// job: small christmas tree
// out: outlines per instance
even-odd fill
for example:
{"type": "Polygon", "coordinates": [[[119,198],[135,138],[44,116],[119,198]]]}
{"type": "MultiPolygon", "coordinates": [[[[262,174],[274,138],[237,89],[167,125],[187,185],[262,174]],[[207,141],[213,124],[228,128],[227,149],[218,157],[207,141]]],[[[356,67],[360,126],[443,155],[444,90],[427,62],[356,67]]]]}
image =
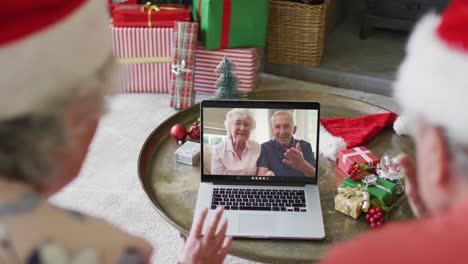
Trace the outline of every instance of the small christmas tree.
{"type": "Polygon", "coordinates": [[[239,99],[244,95],[236,89],[237,88],[239,81],[237,76],[233,73],[235,66],[233,62],[229,60],[225,55],[224,58],[218,66],[216,72],[220,74],[220,76],[216,83],[216,87],[219,87],[215,95],[216,99],[239,99]]]}

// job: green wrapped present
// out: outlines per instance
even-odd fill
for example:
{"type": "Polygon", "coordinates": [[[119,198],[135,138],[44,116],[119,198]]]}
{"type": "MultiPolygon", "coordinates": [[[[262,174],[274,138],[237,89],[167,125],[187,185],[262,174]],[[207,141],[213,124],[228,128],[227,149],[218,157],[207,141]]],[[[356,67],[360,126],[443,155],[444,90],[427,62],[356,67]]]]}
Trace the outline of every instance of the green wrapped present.
{"type": "MultiPolygon", "coordinates": [[[[397,185],[389,181],[379,178],[378,179],[375,175],[371,175],[376,178],[374,185],[368,185],[368,191],[372,198],[376,198],[381,200],[385,202],[385,204],[390,205],[392,204],[396,197],[397,189],[397,185]]],[[[356,185],[360,185],[363,187],[367,185],[364,182],[360,181],[355,181],[350,178],[346,178],[343,183],[343,187],[355,187],[356,185]]]]}
{"type": "Polygon", "coordinates": [[[269,0],[194,0],[192,12],[194,20],[200,23],[201,39],[203,46],[207,49],[246,48],[244,47],[266,47],[266,42],[269,5],[269,0]]]}

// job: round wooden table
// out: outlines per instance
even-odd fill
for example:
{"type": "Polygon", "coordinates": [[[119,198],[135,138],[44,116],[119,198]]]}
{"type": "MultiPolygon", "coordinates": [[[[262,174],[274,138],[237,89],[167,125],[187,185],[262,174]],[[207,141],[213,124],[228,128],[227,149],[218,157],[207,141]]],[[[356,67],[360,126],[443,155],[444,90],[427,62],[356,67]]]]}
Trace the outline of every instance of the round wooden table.
{"type": "MultiPolygon", "coordinates": [[[[178,147],[175,141],[170,138],[169,133],[172,126],[177,123],[191,124],[199,115],[199,104],[180,112],[168,119],[159,126],[150,134],[142,148],[140,154],[138,168],[140,181],[146,193],[158,212],[173,226],[186,235],[192,223],[200,177],[200,165],[190,166],[174,162],[174,152],[178,147]]],[[[334,198],[337,193],[337,187],[343,179],[343,174],[338,170],[336,163],[321,156],[319,160],[319,172],[318,181],[326,236],[324,240],[314,241],[284,240],[234,239],[230,254],[244,258],[271,263],[312,262],[320,259],[331,245],[337,242],[347,240],[369,229],[369,224],[363,220],[355,220],[334,210],[334,198]]],[[[368,114],[387,112],[387,110],[362,101],[329,93],[306,89],[297,88],[289,90],[258,90],[250,93],[247,99],[317,101],[321,103],[321,117],[353,117],[368,114]]],[[[379,156],[392,149],[400,150],[414,156],[413,144],[408,138],[397,136],[390,127],[380,134],[368,142],[365,146],[375,154],[379,156]]],[[[390,221],[397,221],[414,217],[405,199],[392,215],[390,221]]]]}

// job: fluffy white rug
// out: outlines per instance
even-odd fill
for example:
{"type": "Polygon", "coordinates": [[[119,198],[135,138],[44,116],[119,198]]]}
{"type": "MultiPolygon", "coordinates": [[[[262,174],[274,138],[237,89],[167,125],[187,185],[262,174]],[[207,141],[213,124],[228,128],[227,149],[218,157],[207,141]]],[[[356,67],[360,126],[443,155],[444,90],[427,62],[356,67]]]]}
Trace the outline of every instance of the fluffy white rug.
{"type": "MultiPolygon", "coordinates": [[[[125,230],[146,239],[154,246],[155,250],[152,260],[153,263],[176,263],[176,252],[179,246],[178,232],[171,226],[155,211],[140,185],[137,173],[137,163],[139,152],[145,140],[151,131],[176,111],[169,107],[169,94],[119,94],[109,99],[109,110],[103,117],[85,163],[79,176],[73,182],[60,192],[51,198],[52,202],[60,206],[74,209],[103,218],[125,230]]],[[[225,263],[256,263],[235,257],[229,256],[225,263]]],[[[208,97],[197,95],[197,101],[208,97]]]]}

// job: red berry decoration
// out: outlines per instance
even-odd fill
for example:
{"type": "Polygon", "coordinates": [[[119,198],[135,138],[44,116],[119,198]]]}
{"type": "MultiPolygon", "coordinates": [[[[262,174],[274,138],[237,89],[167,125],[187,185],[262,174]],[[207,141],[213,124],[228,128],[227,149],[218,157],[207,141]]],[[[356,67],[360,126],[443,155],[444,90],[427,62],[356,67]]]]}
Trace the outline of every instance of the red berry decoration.
{"type": "Polygon", "coordinates": [[[199,139],[200,137],[200,125],[198,121],[194,122],[188,133],[189,137],[192,139],[199,139]]]}
{"type": "Polygon", "coordinates": [[[381,208],[378,207],[374,205],[372,205],[369,210],[365,217],[366,219],[370,224],[371,228],[376,228],[382,226],[384,223],[384,217],[381,208]]]}
{"type": "Polygon", "coordinates": [[[187,131],[184,125],[180,124],[177,124],[172,127],[170,132],[170,136],[180,144],[184,142],[187,135],[187,131]]]}

